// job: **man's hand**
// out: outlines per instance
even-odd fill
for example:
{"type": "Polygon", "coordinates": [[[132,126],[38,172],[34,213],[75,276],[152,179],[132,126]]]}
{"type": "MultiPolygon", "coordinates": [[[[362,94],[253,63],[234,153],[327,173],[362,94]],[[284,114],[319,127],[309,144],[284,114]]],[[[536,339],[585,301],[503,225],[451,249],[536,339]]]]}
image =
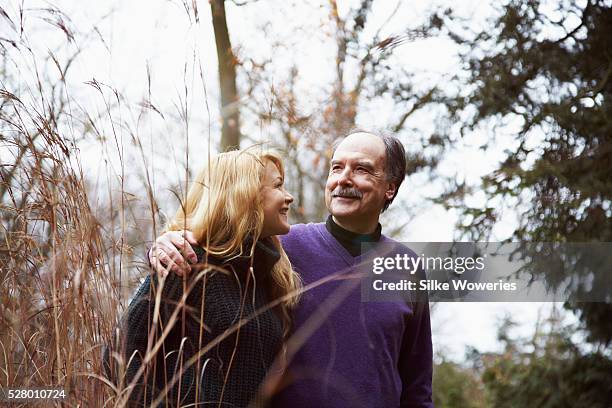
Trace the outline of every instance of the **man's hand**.
{"type": "Polygon", "coordinates": [[[197,245],[198,243],[191,231],[185,230],[181,231],[170,231],[166,232],[157,238],[148,255],[150,264],[159,275],[164,277],[173,272],[180,276],[189,273],[191,269],[190,263],[192,264],[197,262],[197,257],[190,244],[197,245]]]}

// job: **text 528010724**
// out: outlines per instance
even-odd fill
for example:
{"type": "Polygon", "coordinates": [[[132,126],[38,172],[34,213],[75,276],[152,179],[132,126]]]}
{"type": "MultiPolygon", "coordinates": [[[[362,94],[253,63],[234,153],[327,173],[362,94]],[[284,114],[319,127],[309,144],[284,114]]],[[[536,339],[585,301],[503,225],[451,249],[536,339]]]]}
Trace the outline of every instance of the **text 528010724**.
{"type": "Polygon", "coordinates": [[[19,402],[35,400],[58,400],[66,398],[65,390],[60,388],[0,388],[0,401],[7,402],[16,401],[14,402],[19,402]]]}

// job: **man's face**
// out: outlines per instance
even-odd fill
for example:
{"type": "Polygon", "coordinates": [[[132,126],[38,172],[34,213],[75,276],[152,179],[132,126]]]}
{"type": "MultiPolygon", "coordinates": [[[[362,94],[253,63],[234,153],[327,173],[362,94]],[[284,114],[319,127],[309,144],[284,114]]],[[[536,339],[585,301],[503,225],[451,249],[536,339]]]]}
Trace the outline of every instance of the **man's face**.
{"type": "Polygon", "coordinates": [[[356,133],[348,136],[338,145],[331,162],[330,171],[326,185],[325,194],[326,206],[336,221],[342,226],[354,232],[366,233],[376,226],[381,211],[386,200],[391,199],[395,191],[395,185],[387,181],[387,177],[385,173],[385,147],[382,139],[367,133],[356,133]]]}

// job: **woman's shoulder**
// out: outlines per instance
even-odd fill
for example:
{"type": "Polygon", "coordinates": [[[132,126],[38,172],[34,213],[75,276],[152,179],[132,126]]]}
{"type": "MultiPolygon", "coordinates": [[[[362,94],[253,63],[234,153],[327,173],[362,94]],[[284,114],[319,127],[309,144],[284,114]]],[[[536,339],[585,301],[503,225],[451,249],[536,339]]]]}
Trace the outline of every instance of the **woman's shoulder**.
{"type": "Polygon", "coordinates": [[[202,246],[192,246],[197,256],[197,263],[192,266],[191,279],[198,279],[197,285],[201,283],[206,284],[206,291],[216,291],[233,290],[238,281],[242,279],[244,274],[248,272],[248,264],[238,261],[233,258],[224,258],[209,254],[202,246]]]}

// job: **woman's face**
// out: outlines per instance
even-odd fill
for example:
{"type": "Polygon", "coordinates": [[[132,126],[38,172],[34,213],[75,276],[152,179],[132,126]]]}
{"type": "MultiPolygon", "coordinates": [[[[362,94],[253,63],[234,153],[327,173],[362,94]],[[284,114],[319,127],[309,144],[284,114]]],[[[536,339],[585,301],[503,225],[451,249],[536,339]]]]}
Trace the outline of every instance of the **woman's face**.
{"type": "Polygon", "coordinates": [[[284,189],[284,181],[276,165],[267,159],[261,192],[263,201],[264,219],[261,236],[262,238],[274,235],[280,235],[287,234],[289,230],[288,214],[289,206],[293,201],[293,197],[284,189]]]}

